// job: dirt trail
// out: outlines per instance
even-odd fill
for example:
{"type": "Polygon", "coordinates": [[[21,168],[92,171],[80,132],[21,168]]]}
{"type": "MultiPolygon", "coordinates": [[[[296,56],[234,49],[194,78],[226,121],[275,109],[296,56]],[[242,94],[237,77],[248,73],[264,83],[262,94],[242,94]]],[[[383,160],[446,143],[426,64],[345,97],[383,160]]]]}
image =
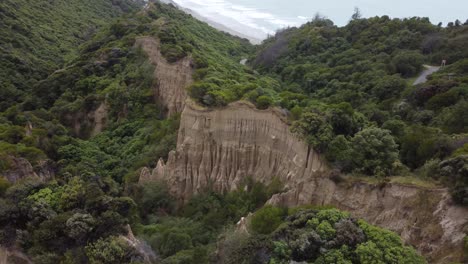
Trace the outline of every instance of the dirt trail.
{"type": "Polygon", "coordinates": [[[439,66],[434,66],[424,65],[425,70],[423,71],[415,81],[413,84],[413,85],[417,85],[423,83],[424,83],[427,81],[427,77],[432,74],[438,71],[441,67],[439,66]]]}

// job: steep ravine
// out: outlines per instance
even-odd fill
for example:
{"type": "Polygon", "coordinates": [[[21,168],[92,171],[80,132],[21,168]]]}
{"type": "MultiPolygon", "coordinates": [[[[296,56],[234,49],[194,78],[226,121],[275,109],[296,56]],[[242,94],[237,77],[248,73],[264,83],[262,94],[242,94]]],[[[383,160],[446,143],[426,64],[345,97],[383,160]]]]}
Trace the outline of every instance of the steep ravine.
{"type": "MultiPolygon", "coordinates": [[[[259,110],[247,102],[237,102],[221,109],[207,110],[188,100],[182,112],[178,138],[177,149],[171,152],[167,161],[159,160],[155,169],[144,168],[141,173],[140,182],[163,180],[168,182],[173,194],[182,201],[186,201],[195,194],[207,188],[222,192],[235,189],[246,176],[267,183],[277,176],[285,185],[287,192],[273,196],[269,203],[273,204],[293,206],[305,204],[333,205],[371,223],[394,231],[400,234],[404,241],[414,246],[432,263],[447,263],[461,261],[463,249],[463,238],[468,226],[468,209],[454,205],[446,189],[428,189],[420,187],[395,184],[378,185],[361,182],[348,182],[336,183],[329,178],[329,169],[319,155],[291,133],[284,114],[279,109],[259,110]]],[[[179,85],[171,85],[171,96],[162,96],[158,99],[168,106],[179,105],[171,110],[177,112],[182,105],[179,100],[185,95],[186,82],[180,82],[179,85]],[[176,101],[172,95],[178,95],[176,101]]],[[[158,45],[150,39],[145,39],[146,44],[158,45]]],[[[158,53],[153,50],[153,55],[158,53]]]]}

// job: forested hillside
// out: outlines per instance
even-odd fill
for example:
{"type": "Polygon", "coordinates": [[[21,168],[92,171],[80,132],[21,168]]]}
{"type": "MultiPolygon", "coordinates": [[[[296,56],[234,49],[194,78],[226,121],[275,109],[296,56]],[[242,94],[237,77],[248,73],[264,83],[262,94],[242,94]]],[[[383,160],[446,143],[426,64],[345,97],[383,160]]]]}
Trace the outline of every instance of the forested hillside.
{"type": "Polygon", "coordinates": [[[77,55],[77,49],[79,45],[88,40],[104,25],[115,18],[138,8],[142,2],[128,0],[68,1],[62,0],[48,1],[4,0],[0,4],[0,102],[0,110],[3,111],[17,100],[21,100],[37,81],[46,78],[48,74],[60,68],[69,59],[77,55]]]}
{"type": "Polygon", "coordinates": [[[428,179],[434,178],[448,182],[458,202],[467,204],[467,179],[457,164],[465,164],[468,138],[467,98],[468,88],[466,65],[468,61],[468,52],[463,46],[468,45],[468,26],[458,23],[446,28],[435,26],[426,18],[394,19],[385,16],[363,19],[356,16],[344,27],[336,27],[331,20],[318,16],[313,20],[299,28],[285,29],[263,43],[251,61],[256,69],[280,80],[283,86],[276,104],[290,110],[293,123],[292,130],[322,152],[333,165],[343,171],[375,176],[415,174],[428,179]],[[414,78],[423,70],[423,64],[439,64],[445,59],[449,65],[444,67],[426,83],[413,87],[414,78]]]}
{"type": "Polygon", "coordinates": [[[422,257],[395,234],[351,217],[348,213],[327,207],[281,208],[263,205],[275,194],[285,191],[284,184],[277,180],[267,184],[256,182],[253,175],[241,182],[239,190],[217,194],[207,187],[182,205],[164,182],[137,183],[142,167],[155,167],[158,158],[166,159],[169,151],[175,149],[180,116],[167,116],[155,93],[155,67],[137,41],[141,37],[156,39],[166,61],[171,64],[187,57],[192,63],[194,83],[186,89],[194,101],[208,108],[220,108],[239,100],[251,101],[259,110],[277,106],[287,113],[294,132],[327,158],[332,168],[351,174],[385,181],[385,177],[397,175],[451,186],[456,202],[466,205],[468,178],[466,167],[468,148],[466,144],[468,55],[462,47],[468,43],[466,25],[440,28],[421,18],[401,20],[386,18],[355,19],[344,27],[337,27],[329,20],[318,17],[300,28],[285,29],[256,48],[247,41],[216,30],[169,5],[155,2],[142,9],[135,1],[7,1],[0,2],[0,75],[0,244],[10,252],[24,252],[10,257],[11,262],[28,259],[35,263],[243,263],[288,263],[293,260],[319,263],[426,263],[422,257]],[[412,78],[421,71],[423,63],[438,63],[443,57],[450,64],[431,77],[429,82],[412,88],[412,78]],[[244,227],[234,224],[249,213],[244,227]],[[244,58],[251,58],[249,67],[239,63],[244,58]],[[128,234],[132,229],[139,243],[128,234]]]}

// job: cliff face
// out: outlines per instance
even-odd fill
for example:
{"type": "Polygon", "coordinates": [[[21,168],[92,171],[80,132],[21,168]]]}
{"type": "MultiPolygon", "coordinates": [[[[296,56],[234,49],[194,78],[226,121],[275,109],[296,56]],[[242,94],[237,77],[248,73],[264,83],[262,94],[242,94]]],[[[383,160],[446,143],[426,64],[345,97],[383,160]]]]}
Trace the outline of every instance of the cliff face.
{"type": "Polygon", "coordinates": [[[285,184],[287,192],[271,197],[270,204],[293,206],[305,204],[332,205],[349,212],[356,217],[362,218],[371,223],[394,231],[400,234],[404,241],[414,246],[429,259],[431,263],[448,263],[452,261],[460,261],[462,257],[464,230],[468,225],[468,208],[454,206],[446,189],[429,189],[395,184],[377,185],[360,182],[345,182],[337,184],[328,177],[329,171],[319,155],[290,133],[288,124],[284,121],[284,115],[278,110],[259,110],[244,102],[236,102],[223,109],[209,110],[203,109],[188,102],[182,114],[176,150],[170,153],[167,164],[161,159],[153,170],[146,168],[141,171],[140,182],[163,180],[168,182],[173,194],[182,201],[186,201],[194,194],[206,188],[211,188],[220,192],[236,189],[240,182],[247,177],[266,183],[277,177],[285,184]]]}
{"type": "Polygon", "coordinates": [[[270,200],[270,204],[293,206],[303,204],[326,205],[332,205],[349,212],[355,217],[364,219],[370,223],[389,229],[399,234],[405,242],[414,246],[432,263],[447,263],[456,262],[462,260],[463,241],[468,223],[468,208],[454,205],[446,189],[427,189],[419,187],[396,184],[377,185],[361,182],[345,182],[338,184],[327,178],[312,178],[287,192],[273,196],[270,200]]]}
{"type": "Polygon", "coordinates": [[[55,173],[54,164],[49,160],[45,160],[38,162],[37,166],[33,167],[32,165],[27,159],[18,157],[10,157],[11,167],[10,169],[2,173],[5,178],[11,183],[15,183],[25,178],[36,178],[45,181],[49,180],[55,177],[55,173]]]}
{"type": "Polygon", "coordinates": [[[327,168],[316,153],[289,132],[289,126],[282,120],[283,116],[279,111],[269,110],[259,110],[245,102],[236,102],[226,108],[210,111],[197,108],[193,103],[188,103],[182,115],[178,138],[177,150],[170,153],[167,164],[160,160],[156,168],[151,172],[147,169],[142,170],[141,181],[162,180],[168,181],[174,194],[182,200],[186,200],[196,193],[208,187],[220,192],[236,189],[240,182],[247,177],[253,177],[258,181],[267,183],[277,176],[289,188],[298,185],[307,178],[319,174],[327,168]]]}
{"type": "Polygon", "coordinates": [[[446,189],[429,189],[395,184],[377,185],[360,182],[346,182],[337,184],[328,177],[329,171],[326,165],[319,155],[291,133],[284,114],[279,109],[259,110],[247,102],[236,102],[222,109],[210,110],[204,109],[186,99],[187,95],[185,88],[193,83],[190,57],[171,64],[167,62],[161,55],[158,41],[150,37],[144,37],[137,40],[136,45],[141,46],[155,66],[155,77],[157,81],[154,88],[156,99],[167,108],[168,116],[182,111],[177,148],[171,152],[166,163],[161,159],[153,170],[143,167],[140,177],[141,182],[161,180],[168,182],[171,192],[183,202],[187,201],[191,196],[208,188],[220,192],[235,190],[245,178],[250,177],[267,184],[276,177],[284,183],[287,192],[271,197],[270,204],[293,206],[306,204],[329,205],[348,211],[357,218],[362,218],[371,223],[399,233],[406,243],[413,245],[433,263],[446,263],[462,260],[464,230],[468,225],[468,209],[454,205],[446,189]]]}
{"type": "Polygon", "coordinates": [[[166,108],[168,116],[181,112],[184,108],[185,102],[187,95],[186,88],[193,83],[192,75],[193,73],[192,61],[190,57],[184,58],[174,63],[169,63],[162,55],[160,51],[160,45],[159,41],[151,37],[141,37],[136,40],[136,46],[142,48],[148,56],[150,61],[155,67],[154,78],[155,76],[154,93],[155,99],[159,102],[166,108]]]}

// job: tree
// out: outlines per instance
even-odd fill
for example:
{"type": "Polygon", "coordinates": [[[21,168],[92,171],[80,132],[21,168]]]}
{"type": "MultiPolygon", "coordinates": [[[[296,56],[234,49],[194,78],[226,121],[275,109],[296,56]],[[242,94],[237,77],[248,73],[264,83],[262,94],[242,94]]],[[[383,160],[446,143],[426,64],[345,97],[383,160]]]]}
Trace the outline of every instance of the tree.
{"type": "Polygon", "coordinates": [[[362,15],[360,9],[357,7],[355,7],[354,10],[354,12],[351,18],[353,20],[361,19],[362,17],[362,15]]]}
{"type": "Polygon", "coordinates": [[[354,165],[357,171],[372,175],[387,175],[391,173],[392,166],[398,159],[398,147],[390,133],[390,131],[378,128],[372,127],[363,130],[355,135],[351,142],[353,153],[352,157],[354,165]]]}
{"type": "Polygon", "coordinates": [[[91,244],[85,247],[87,258],[88,256],[90,264],[104,264],[125,263],[129,263],[138,255],[135,249],[129,245],[126,241],[118,237],[113,236],[106,238],[102,238],[91,244]]]}
{"type": "Polygon", "coordinates": [[[173,209],[174,201],[172,196],[170,195],[168,186],[162,182],[149,182],[151,183],[146,183],[142,186],[141,197],[138,201],[140,212],[142,217],[146,217],[150,214],[156,214],[160,210],[167,212],[169,212],[173,209]]]}
{"type": "Polygon", "coordinates": [[[291,130],[292,132],[305,139],[307,143],[314,147],[318,151],[323,152],[328,144],[333,138],[333,133],[331,125],[327,122],[323,116],[313,112],[307,112],[303,113],[301,119],[293,123],[291,130]]]}
{"type": "Polygon", "coordinates": [[[259,96],[256,100],[257,107],[260,109],[267,109],[271,105],[273,101],[272,100],[269,96],[263,95],[261,96],[259,96]]]}
{"type": "Polygon", "coordinates": [[[359,263],[366,264],[385,264],[384,259],[384,254],[381,249],[379,249],[375,243],[371,241],[367,242],[359,245],[356,250],[359,259],[359,263]]]}
{"type": "Polygon", "coordinates": [[[439,165],[438,175],[441,175],[443,181],[449,185],[452,196],[455,202],[464,205],[468,205],[468,172],[467,168],[468,162],[468,155],[462,155],[454,158],[443,161],[439,165]]]}
{"type": "Polygon", "coordinates": [[[353,107],[348,103],[345,102],[332,106],[329,112],[329,120],[333,129],[334,134],[337,135],[353,136],[356,133],[364,126],[365,121],[365,117],[359,113],[354,111],[353,107]]]}
{"type": "Polygon", "coordinates": [[[392,119],[387,121],[382,125],[383,130],[384,129],[389,130],[394,138],[396,143],[401,145],[401,141],[404,136],[405,136],[405,132],[407,127],[405,123],[405,122],[396,119],[392,119]]]}
{"type": "Polygon", "coordinates": [[[418,73],[422,68],[423,61],[423,57],[419,52],[411,51],[404,51],[399,53],[393,58],[392,62],[395,68],[397,73],[399,73],[403,76],[405,77],[409,77],[414,75],[418,73]]]}
{"type": "Polygon", "coordinates": [[[189,234],[183,233],[185,232],[174,230],[176,229],[171,229],[166,232],[163,236],[163,240],[161,243],[160,250],[164,257],[165,256],[169,256],[173,255],[182,250],[188,249],[192,247],[192,240],[189,234]]]}
{"type": "Polygon", "coordinates": [[[335,167],[343,171],[350,171],[352,168],[352,156],[353,158],[352,148],[350,143],[344,135],[339,135],[331,141],[327,149],[326,156],[327,160],[333,163],[335,167]]]}
{"type": "Polygon", "coordinates": [[[83,241],[86,237],[92,230],[95,224],[95,221],[93,217],[89,214],[75,213],[72,217],[67,220],[66,223],[67,231],[69,236],[79,242],[83,241]]]}
{"type": "Polygon", "coordinates": [[[439,129],[437,129],[418,125],[416,126],[412,126],[407,130],[405,134],[401,139],[401,160],[409,167],[414,169],[423,165],[428,160],[432,158],[442,158],[445,156],[446,140],[447,142],[446,136],[443,135],[439,129]]]}
{"type": "Polygon", "coordinates": [[[266,206],[256,212],[252,217],[250,225],[253,231],[260,234],[269,234],[275,230],[282,222],[282,218],[284,214],[284,210],[280,208],[271,206],[266,206]]]}
{"type": "Polygon", "coordinates": [[[407,86],[406,81],[399,76],[397,75],[393,75],[391,76],[386,76],[380,79],[372,90],[372,92],[375,96],[381,100],[383,100],[399,96],[401,92],[403,92],[407,86]]]}
{"type": "Polygon", "coordinates": [[[440,122],[444,127],[447,132],[452,133],[461,133],[465,132],[468,125],[468,101],[462,100],[452,107],[446,109],[439,118],[441,119],[440,122]]]}

